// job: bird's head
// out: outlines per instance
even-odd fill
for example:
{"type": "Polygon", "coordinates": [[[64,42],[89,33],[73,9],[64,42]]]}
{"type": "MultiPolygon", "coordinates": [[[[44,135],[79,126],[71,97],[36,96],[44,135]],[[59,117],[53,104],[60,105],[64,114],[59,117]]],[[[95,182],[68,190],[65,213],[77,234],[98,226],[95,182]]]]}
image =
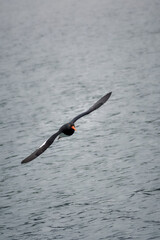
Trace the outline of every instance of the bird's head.
{"type": "Polygon", "coordinates": [[[72,130],[76,131],[75,125],[72,123],[68,123],[64,125],[63,124],[64,129],[69,130],[74,129],[72,130]]]}
{"type": "Polygon", "coordinates": [[[69,123],[69,128],[74,129],[72,130],[76,131],[75,125],[73,123],[69,123]]]}
{"type": "Polygon", "coordinates": [[[67,136],[71,136],[76,130],[75,125],[72,123],[66,123],[68,124],[64,124],[60,129],[61,132],[67,136]]]}

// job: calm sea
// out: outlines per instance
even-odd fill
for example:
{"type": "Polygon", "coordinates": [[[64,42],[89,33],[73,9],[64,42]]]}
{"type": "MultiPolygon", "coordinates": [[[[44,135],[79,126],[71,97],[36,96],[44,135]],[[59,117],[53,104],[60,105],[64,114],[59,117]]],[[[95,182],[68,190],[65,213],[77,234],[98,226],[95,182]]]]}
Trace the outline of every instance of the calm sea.
{"type": "Polygon", "coordinates": [[[55,239],[74,240],[123,240],[128,239],[143,240],[160,239],[160,62],[160,0],[136,0],[132,1],[122,0],[60,0],[33,0],[0,0],[0,240],[51,240],[55,239]],[[77,121],[76,125],[77,131],[72,137],[58,140],[43,154],[31,163],[24,165],[19,164],[22,160],[39,146],[65,123],[89,107],[102,96],[110,91],[114,92],[108,102],[95,112],[77,121]]]}

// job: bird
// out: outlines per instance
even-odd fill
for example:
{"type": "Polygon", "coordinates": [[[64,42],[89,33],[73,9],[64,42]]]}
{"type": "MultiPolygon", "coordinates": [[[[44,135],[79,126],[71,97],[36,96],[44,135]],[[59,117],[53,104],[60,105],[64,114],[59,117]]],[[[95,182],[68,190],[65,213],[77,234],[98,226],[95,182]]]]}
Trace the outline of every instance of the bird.
{"type": "Polygon", "coordinates": [[[31,154],[23,160],[22,159],[21,164],[27,163],[33,160],[43,153],[54,141],[57,137],[61,138],[64,137],[68,137],[74,134],[75,130],[76,132],[75,123],[76,121],[84,116],[89,114],[97,109],[103,105],[110,97],[112,93],[113,92],[110,92],[108,93],[102,97],[86,111],[83,112],[72,119],[72,120],[65,124],[61,126],[57,132],[55,133],[46,141],[38,148],[31,154]]]}

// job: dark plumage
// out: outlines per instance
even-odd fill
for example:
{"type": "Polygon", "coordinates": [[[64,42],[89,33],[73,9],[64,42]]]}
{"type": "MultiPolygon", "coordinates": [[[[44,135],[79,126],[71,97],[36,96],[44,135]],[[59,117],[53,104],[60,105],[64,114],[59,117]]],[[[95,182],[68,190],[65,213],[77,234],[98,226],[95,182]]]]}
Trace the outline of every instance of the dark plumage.
{"type": "Polygon", "coordinates": [[[27,157],[21,162],[22,164],[25,163],[29,162],[33,160],[43,153],[54,141],[56,138],[57,137],[71,136],[75,131],[76,130],[74,124],[77,120],[86,115],[87,115],[93,111],[97,109],[101,106],[108,100],[111,95],[111,92],[104,96],[99,100],[91,107],[86,111],[80,114],[74,118],[68,123],[65,124],[54,134],[46,141],[37,149],[30,155],[27,157]]]}
{"type": "Polygon", "coordinates": [[[63,134],[67,136],[71,136],[74,132],[76,130],[74,124],[72,123],[69,123],[65,124],[58,130],[61,131],[63,137],[63,134]]]}

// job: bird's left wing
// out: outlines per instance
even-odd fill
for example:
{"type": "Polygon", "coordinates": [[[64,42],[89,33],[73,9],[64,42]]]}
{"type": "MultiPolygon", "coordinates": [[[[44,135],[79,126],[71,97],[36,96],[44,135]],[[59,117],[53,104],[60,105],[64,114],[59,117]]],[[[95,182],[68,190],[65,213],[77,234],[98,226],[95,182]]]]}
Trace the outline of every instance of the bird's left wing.
{"type": "Polygon", "coordinates": [[[72,123],[74,123],[79,119],[84,116],[89,114],[90,113],[94,111],[103,105],[110,97],[112,93],[113,92],[110,92],[108,93],[101,98],[93,105],[86,111],[80,114],[71,120],[72,123]]]}
{"type": "Polygon", "coordinates": [[[21,164],[26,163],[27,163],[33,160],[43,153],[54,141],[56,138],[61,132],[60,130],[54,134],[46,141],[37,149],[30,155],[24,159],[21,163],[21,164]]]}

